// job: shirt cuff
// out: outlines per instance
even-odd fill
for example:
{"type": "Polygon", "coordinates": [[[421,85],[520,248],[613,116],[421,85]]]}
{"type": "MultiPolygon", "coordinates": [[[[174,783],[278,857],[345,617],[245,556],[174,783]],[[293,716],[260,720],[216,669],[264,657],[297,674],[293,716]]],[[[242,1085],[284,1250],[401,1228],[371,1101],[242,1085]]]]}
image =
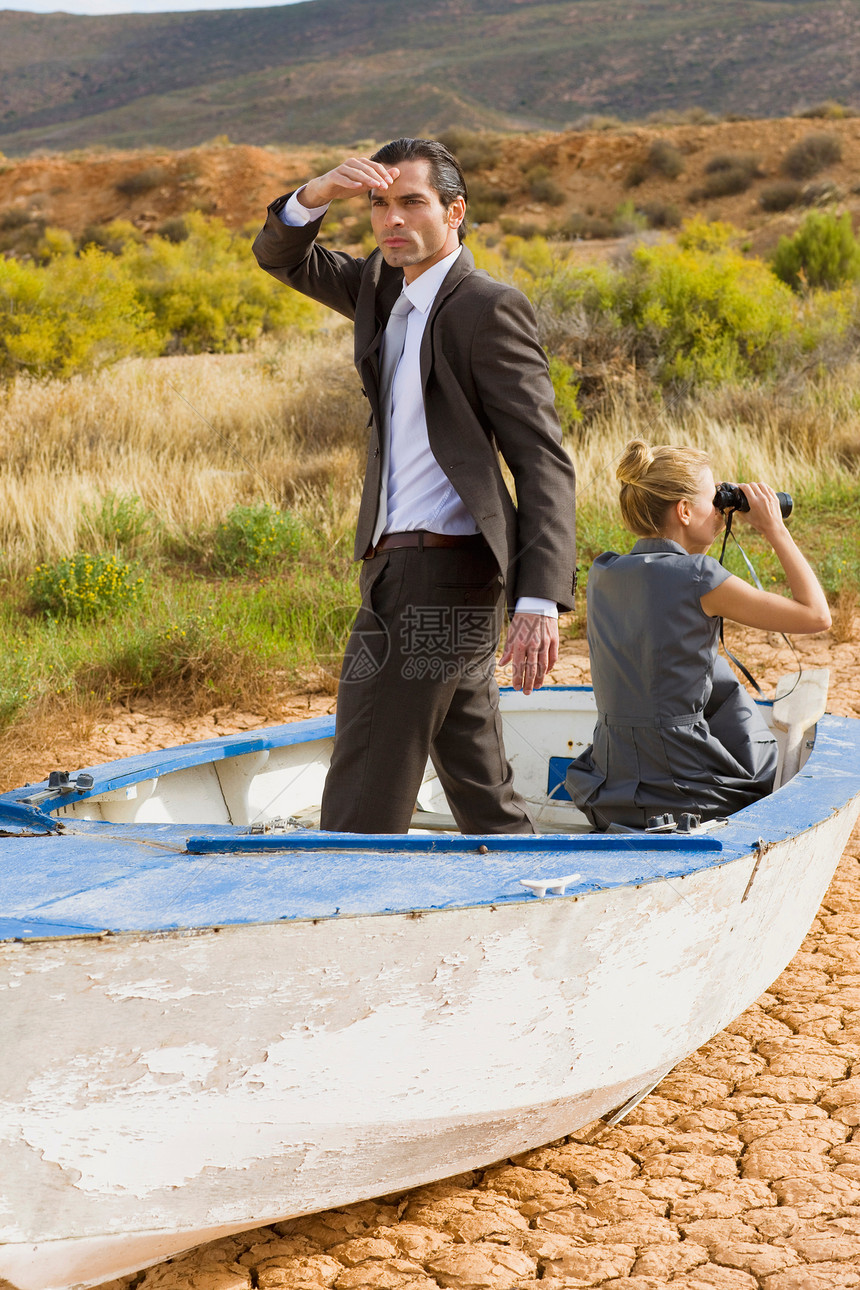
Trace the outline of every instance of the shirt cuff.
{"type": "Polygon", "coordinates": [[[556,602],[536,597],[521,596],[517,599],[514,613],[536,614],[554,619],[558,619],[558,606],[556,602]]]}
{"type": "Polygon", "coordinates": [[[301,227],[322,217],[328,209],[328,203],[322,206],[314,208],[305,207],[298,199],[298,194],[303,191],[304,186],[292,194],[278,213],[281,220],[286,226],[301,227]]]}

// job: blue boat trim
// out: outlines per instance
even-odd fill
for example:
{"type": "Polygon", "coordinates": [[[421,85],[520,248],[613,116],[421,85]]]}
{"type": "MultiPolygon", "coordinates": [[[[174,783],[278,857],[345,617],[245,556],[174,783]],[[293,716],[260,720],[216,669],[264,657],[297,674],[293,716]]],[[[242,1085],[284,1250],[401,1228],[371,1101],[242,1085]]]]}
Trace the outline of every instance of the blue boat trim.
{"type": "Polygon", "coordinates": [[[288,921],[436,911],[510,903],[533,904],[537,898],[520,885],[522,879],[543,880],[578,874],[565,895],[547,895],[546,900],[579,899],[607,889],[669,883],[682,901],[685,877],[745,858],[744,880],[749,878],[757,848],[809,832],[860,793],[860,721],[827,716],[819,722],[812,757],[802,771],[774,797],[764,799],[734,816],[717,836],[593,834],[499,837],[344,835],[318,833],[249,835],[232,826],[161,824],[121,825],[71,818],[57,822],[49,813],[78,798],[223,757],[332,736],[333,719],[322,718],[143,755],[89,769],[95,780],[91,793],[54,795],[34,806],[25,802],[47,786],[33,786],[0,796],[0,830],[20,832],[25,825],[61,827],[61,836],[0,837],[0,940],[49,940],[78,935],[178,932],[288,921]]]}
{"type": "Polygon", "coordinates": [[[483,848],[488,852],[570,854],[582,851],[609,852],[628,852],[634,844],[637,851],[721,852],[723,843],[708,835],[634,834],[632,840],[630,834],[484,835],[447,835],[439,837],[392,835],[366,835],[347,833],[309,831],[288,834],[248,835],[221,837],[210,835],[188,837],[186,848],[189,854],[226,854],[276,851],[287,854],[298,851],[325,851],[343,854],[354,851],[370,853],[412,853],[449,852],[464,854],[483,848]]]}
{"type": "Polygon", "coordinates": [[[91,773],[94,783],[89,790],[49,794],[47,781],[0,795],[0,828],[8,806],[35,810],[39,817],[74,803],[151,778],[159,777],[194,766],[273,748],[289,746],[323,738],[333,738],[335,725],[335,717],[322,717],[270,727],[220,738],[198,741],[170,749],[153,751],[90,767],[83,767],[73,773],[91,773]],[[37,805],[31,805],[31,798],[40,798],[37,805]]]}
{"type": "Polygon", "coordinates": [[[12,940],[39,940],[49,938],[92,936],[100,936],[106,934],[106,929],[81,925],[54,923],[37,919],[25,919],[0,918],[0,942],[12,940]]]}

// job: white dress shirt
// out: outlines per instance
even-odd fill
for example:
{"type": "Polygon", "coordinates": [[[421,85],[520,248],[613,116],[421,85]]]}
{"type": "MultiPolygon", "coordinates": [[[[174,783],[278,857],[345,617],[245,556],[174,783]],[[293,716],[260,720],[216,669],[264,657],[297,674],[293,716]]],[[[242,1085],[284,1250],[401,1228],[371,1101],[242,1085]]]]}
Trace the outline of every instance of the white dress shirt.
{"type": "MultiPolygon", "coordinates": [[[[403,290],[413,307],[408,316],[404,349],[393,379],[388,464],[388,510],[384,533],[420,530],[444,534],[471,535],[479,532],[479,527],[433,455],[429,441],[420,372],[420,346],[431,309],[442,283],[462,250],[459,245],[453,252],[423,272],[410,283],[404,282],[403,290]]],[[[306,208],[295,193],[279,212],[286,225],[301,226],[321,217],[328,207],[306,208]]],[[[515,611],[557,617],[557,604],[542,598],[519,597],[515,611]]]]}

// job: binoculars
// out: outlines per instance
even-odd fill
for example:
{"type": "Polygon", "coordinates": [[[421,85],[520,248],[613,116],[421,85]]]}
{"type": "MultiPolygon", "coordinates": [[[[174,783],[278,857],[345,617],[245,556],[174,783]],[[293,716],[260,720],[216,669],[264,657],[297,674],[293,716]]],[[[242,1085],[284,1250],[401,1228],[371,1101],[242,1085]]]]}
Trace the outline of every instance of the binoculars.
{"type": "MultiPolygon", "coordinates": [[[[723,482],[718,484],[713,504],[716,509],[722,512],[729,510],[736,510],[742,512],[749,511],[749,503],[740,486],[736,484],[723,482]]],[[[783,518],[787,518],[793,511],[793,501],[790,495],[784,492],[776,492],[783,518]]]]}

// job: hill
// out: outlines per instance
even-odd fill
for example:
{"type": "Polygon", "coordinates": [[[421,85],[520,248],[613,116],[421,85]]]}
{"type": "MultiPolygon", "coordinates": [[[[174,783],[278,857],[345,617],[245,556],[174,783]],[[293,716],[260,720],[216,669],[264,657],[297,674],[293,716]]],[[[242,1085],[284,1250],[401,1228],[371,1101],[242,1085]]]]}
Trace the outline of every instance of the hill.
{"type": "MultiPolygon", "coordinates": [[[[780,234],[795,229],[811,203],[851,211],[856,225],[860,222],[860,118],[818,122],[789,118],[700,125],[496,136],[461,132],[452,139],[467,168],[470,186],[470,218],[487,231],[542,232],[602,241],[635,225],[640,211],[652,226],[669,226],[693,215],[729,221],[747,233],[751,250],[768,252],[780,234]],[[808,183],[780,177],[788,153],[811,137],[831,159],[808,183]],[[763,202],[774,189],[793,197],[784,210],[765,210],[763,202]]],[[[68,229],[75,237],[96,236],[114,219],[131,220],[144,234],[163,229],[192,209],[217,215],[233,228],[261,224],[267,203],[332,163],[337,157],[306,148],[283,149],[223,144],[178,151],[126,151],[25,158],[7,162],[0,172],[0,253],[32,254],[46,225],[68,229]]],[[[338,213],[342,241],[357,246],[369,227],[366,204],[346,203],[338,213]]]]}
{"type": "Polygon", "coordinates": [[[39,150],[102,146],[188,148],[223,133],[236,143],[293,145],[322,140],[336,145],[399,133],[436,133],[453,125],[511,130],[564,129],[588,113],[614,114],[626,120],[697,106],[717,115],[780,116],[829,98],[850,103],[857,90],[856,71],[860,57],[860,8],[854,0],[607,0],[426,0],[419,6],[396,0],[314,0],[301,4],[261,9],[92,17],[0,11],[0,148],[12,156],[39,150]]]}

